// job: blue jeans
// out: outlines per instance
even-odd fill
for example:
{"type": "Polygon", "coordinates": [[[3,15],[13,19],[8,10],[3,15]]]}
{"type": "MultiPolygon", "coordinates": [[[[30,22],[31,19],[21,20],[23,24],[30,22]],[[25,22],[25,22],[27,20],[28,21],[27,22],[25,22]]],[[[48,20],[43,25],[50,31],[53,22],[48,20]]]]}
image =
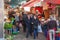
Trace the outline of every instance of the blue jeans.
{"type": "Polygon", "coordinates": [[[44,30],[44,34],[46,38],[47,36],[47,30],[44,30]]]}
{"type": "Polygon", "coordinates": [[[35,40],[38,35],[38,30],[36,29],[34,29],[34,38],[35,40]]]}

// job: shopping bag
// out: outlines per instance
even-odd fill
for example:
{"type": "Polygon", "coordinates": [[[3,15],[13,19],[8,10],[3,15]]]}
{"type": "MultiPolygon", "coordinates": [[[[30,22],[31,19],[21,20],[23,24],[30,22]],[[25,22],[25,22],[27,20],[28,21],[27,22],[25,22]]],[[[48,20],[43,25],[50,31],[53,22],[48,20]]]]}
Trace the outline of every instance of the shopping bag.
{"type": "Polygon", "coordinates": [[[38,25],[38,32],[42,32],[42,30],[41,25],[38,25]]]}

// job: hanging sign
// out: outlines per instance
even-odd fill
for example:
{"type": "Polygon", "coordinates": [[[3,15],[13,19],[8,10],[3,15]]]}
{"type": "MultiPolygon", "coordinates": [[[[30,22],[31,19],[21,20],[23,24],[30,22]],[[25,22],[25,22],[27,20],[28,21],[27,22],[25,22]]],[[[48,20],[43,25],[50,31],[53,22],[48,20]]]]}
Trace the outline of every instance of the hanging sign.
{"type": "Polygon", "coordinates": [[[30,7],[24,7],[24,10],[30,12],[30,7]]]}

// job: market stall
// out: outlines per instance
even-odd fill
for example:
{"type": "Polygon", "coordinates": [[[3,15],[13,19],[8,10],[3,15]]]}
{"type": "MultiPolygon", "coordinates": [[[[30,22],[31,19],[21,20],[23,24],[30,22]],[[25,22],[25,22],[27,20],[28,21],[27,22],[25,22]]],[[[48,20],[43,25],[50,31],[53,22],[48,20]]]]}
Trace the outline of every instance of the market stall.
{"type": "MultiPolygon", "coordinates": [[[[43,1],[49,5],[48,7],[49,13],[50,15],[50,13],[53,14],[53,12],[56,16],[56,18],[58,13],[58,17],[59,16],[58,12],[59,14],[59,8],[55,6],[60,6],[60,0],[45,0],[43,1]]],[[[56,35],[52,38],[55,38],[55,39],[56,40],[60,40],[60,26],[59,28],[58,26],[57,31],[54,32],[56,33],[52,35],[56,35]]],[[[51,38],[49,39],[46,40],[50,40],[51,38]]],[[[49,35],[49,37],[50,37],[50,36],[49,35]]],[[[47,36],[47,38],[48,38],[48,37],[47,36]]],[[[52,39],[53,40],[54,39],[52,39]]]]}
{"type": "Polygon", "coordinates": [[[30,7],[30,12],[32,12],[33,13],[34,11],[34,14],[37,9],[41,14],[43,10],[42,9],[41,0],[32,0],[26,3],[27,4],[22,5],[23,8],[30,7]]]}

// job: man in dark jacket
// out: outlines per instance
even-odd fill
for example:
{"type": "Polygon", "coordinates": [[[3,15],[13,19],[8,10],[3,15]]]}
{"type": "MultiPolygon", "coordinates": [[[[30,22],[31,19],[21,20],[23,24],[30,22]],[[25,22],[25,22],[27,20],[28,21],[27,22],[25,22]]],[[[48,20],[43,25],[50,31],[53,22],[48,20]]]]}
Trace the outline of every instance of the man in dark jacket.
{"type": "Polygon", "coordinates": [[[26,32],[26,26],[27,16],[28,15],[23,12],[22,13],[22,17],[23,23],[22,21],[23,27],[23,32],[26,32]]]}
{"type": "Polygon", "coordinates": [[[31,24],[31,28],[30,33],[32,37],[33,29],[33,23],[32,23],[34,19],[33,15],[34,16],[33,14],[30,14],[31,24]]]}
{"type": "Polygon", "coordinates": [[[26,37],[27,39],[30,34],[31,26],[31,22],[30,15],[28,13],[28,17],[26,21],[26,25],[27,31],[26,37]]]}
{"type": "Polygon", "coordinates": [[[41,22],[40,20],[41,24],[42,30],[45,37],[47,37],[47,23],[44,17],[42,17],[41,22]]]}
{"type": "Polygon", "coordinates": [[[34,38],[35,40],[37,35],[38,37],[38,20],[36,15],[34,15],[33,25],[34,27],[34,32],[33,30],[34,34],[34,38]]]}

